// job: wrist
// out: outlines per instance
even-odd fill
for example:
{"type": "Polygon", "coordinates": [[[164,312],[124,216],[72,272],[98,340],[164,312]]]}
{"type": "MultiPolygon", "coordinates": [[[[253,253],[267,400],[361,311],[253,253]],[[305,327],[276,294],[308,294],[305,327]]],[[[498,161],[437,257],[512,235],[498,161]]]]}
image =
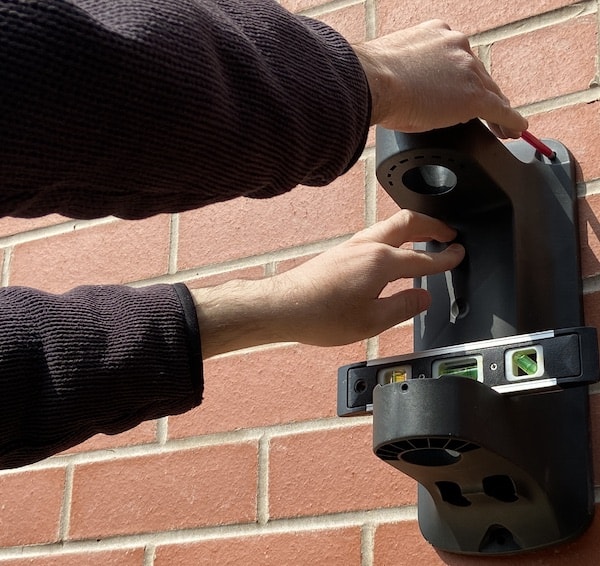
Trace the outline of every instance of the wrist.
{"type": "Polygon", "coordinates": [[[384,121],[385,111],[383,107],[383,98],[382,93],[385,92],[384,79],[384,73],[375,56],[371,52],[373,47],[365,43],[352,46],[361,65],[369,87],[371,98],[371,114],[370,125],[372,126],[380,123],[384,121]]]}
{"type": "Polygon", "coordinates": [[[191,290],[196,309],[201,336],[203,359],[228,352],[265,344],[286,341],[287,339],[279,294],[274,278],[258,280],[233,280],[219,286],[191,290]]]}

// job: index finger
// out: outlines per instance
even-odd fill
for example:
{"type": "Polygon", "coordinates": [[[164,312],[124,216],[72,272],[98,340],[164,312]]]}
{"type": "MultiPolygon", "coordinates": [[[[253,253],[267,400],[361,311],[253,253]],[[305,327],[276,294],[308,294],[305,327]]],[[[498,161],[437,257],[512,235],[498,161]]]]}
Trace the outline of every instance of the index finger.
{"type": "Polygon", "coordinates": [[[441,242],[448,242],[453,240],[457,234],[455,230],[440,220],[411,210],[403,209],[387,219],[381,221],[358,233],[353,238],[357,240],[378,242],[399,248],[402,244],[409,242],[419,242],[435,240],[441,242]]]}

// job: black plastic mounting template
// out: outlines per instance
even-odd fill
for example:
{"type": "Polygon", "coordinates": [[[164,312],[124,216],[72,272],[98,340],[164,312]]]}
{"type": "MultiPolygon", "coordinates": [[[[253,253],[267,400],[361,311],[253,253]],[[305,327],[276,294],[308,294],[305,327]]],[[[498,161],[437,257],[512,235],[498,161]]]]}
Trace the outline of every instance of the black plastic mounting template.
{"type": "MultiPolygon", "coordinates": [[[[594,507],[589,431],[588,384],[599,380],[596,330],[583,327],[574,165],[568,150],[557,140],[543,140],[557,155],[551,161],[522,140],[502,143],[478,120],[462,125],[420,134],[403,134],[379,128],[377,132],[377,176],[382,186],[400,207],[415,210],[441,219],[456,228],[467,254],[464,262],[453,271],[417,279],[416,284],[432,293],[432,306],[414,322],[414,355],[351,364],[340,369],[338,384],[338,414],[348,416],[373,411],[374,454],[419,482],[418,516],[421,530],[428,542],[445,551],[474,554],[506,554],[541,548],[575,538],[590,525],[594,507]]],[[[442,244],[427,243],[426,250],[441,250],[442,244]]]]}

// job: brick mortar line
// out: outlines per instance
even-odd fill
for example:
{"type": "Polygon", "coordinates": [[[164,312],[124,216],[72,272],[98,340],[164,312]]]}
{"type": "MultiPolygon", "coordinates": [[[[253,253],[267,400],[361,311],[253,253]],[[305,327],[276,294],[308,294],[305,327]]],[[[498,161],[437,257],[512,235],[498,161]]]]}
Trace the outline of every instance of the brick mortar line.
{"type": "Polygon", "coordinates": [[[417,507],[410,506],[346,512],[326,515],[280,519],[274,520],[263,526],[256,523],[250,523],[203,527],[182,530],[107,537],[100,540],[95,539],[68,541],[30,546],[5,547],[0,549],[0,561],[18,558],[52,557],[84,553],[91,553],[120,550],[128,550],[151,546],[155,549],[163,546],[188,544],[198,542],[281,534],[334,530],[371,525],[373,529],[382,524],[417,521],[417,507]]]}
{"type": "Polygon", "coordinates": [[[600,87],[591,87],[585,90],[567,94],[537,102],[531,103],[520,107],[517,109],[526,116],[543,113],[580,104],[594,103],[600,100],[600,87]]]}
{"type": "Polygon", "coordinates": [[[269,494],[268,490],[269,484],[269,467],[270,445],[270,438],[263,436],[259,439],[258,450],[257,481],[257,488],[256,492],[257,502],[257,521],[259,525],[264,525],[268,524],[270,518],[269,513],[269,494]]]}
{"type": "Polygon", "coordinates": [[[171,214],[170,219],[169,249],[168,268],[168,273],[172,274],[177,272],[179,245],[179,238],[180,216],[179,214],[171,214]]]}
{"type": "Polygon", "coordinates": [[[172,274],[166,274],[151,278],[127,283],[134,288],[159,283],[173,283],[184,282],[214,275],[220,275],[252,267],[263,267],[269,263],[278,262],[305,257],[323,252],[334,246],[339,244],[350,238],[353,234],[348,234],[284,249],[276,250],[257,255],[234,259],[217,264],[211,264],[194,268],[185,269],[172,274]]]}
{"type": "Polygon", "coordinates": [[[362,526],[361,532],[361,566],[374,566],[374,559],[375,537],[376,526],[371,523],[362,526]]]}
{"type": "Polygon", "coordinates": [[[72,494],[73,490],[74,466],[70,464],[66,467],[65,474],[65,481],[62,505],[61,507],[59,523],[59,540],[67,540],[69,534],[71,514],[72,494]]]}
{"type": "Polygon", "coordinates": [[[593,294],[600,292],[600,275],[596,275],[583,279],[583,295],[593,294]]]}
{"type": "Polygon", "coordinates": [[[594,180],[588,181],[577,185],[577,192],[578,198],[584,198],[588,196],[600,194],[600,179],[596,179],[594,180]]]}
{"type": "Polygon", "coordinates": [[[519,20],[488,30],[473,34],[470,38],[471,46],[476,47],[492,44],[492,43],[553,26],[584,16],[594,14],[598,12],[597,0],[588,0],[567,6],[566,6],[519,20]]]}
{"type": "Polygon", "coordinates": [[[154,564],[156,553],[156,545],[149,543],[144,546],[144,559],[143,566],[153,566],[154,564]]]}
{"type": "Polygon", "coordinates": [[[31,471],[41,471],[50,469],[63,468],[70,465],[83,465],[116,460],[123,460],[141,457],[149,457],[182,451],[219,446],[226,446],[254,442],[259,443],[263,437],[267,443],[272,439],[306,433],[334,431],[360,426],[371,423],[371,416],[345,418],[335,417],[300,422],[287,423],[222,432],[170,440],[163,444],[156,442],[131,446],[116,447],[85,452],[60,455],[25,467],[0,471],[0,477],[31,471]]]}
{"type": "Polygon", "coordinates": [[[308,17],[317,17],[322,15],[326,15],[332,12],[352,6],[364,4],[364,0],[334,0],[321,4],[298,12],[298,13],[308,17]]]}
{"type": "Polygon", "coordinates": [[[367,40],[375,38],[377,34],[377,25],[376,4],[376,0],[365,0],[365,36],[367,40]]]}
{"type": "Polygon", "coordinates": [[[378,186],[376,175],[376,161],[375,152],[374,150],[366,161],[365,172],[364,195],[364,220],[365,226],[372,226],[377,220],[377,208],[378,186]]]}
{"type": "Polygon", "coordinates": [[[70,233],[81,230],[118,222],[120,219],[113,217],[103,217],[105,218],[90,220],[70,220],[63,223],[38,228],[7,236],[0,237],[0,248],[10,247],[38,240],[70,233]]]}
{"type": "Polygon", "coordinates": [[[11,247],[5,248],[4,251],[2,263],[2,268],[0,278],[0,286],[8,286],[10,281],[10,270],[14,249],[11,245],[11,247]]]}

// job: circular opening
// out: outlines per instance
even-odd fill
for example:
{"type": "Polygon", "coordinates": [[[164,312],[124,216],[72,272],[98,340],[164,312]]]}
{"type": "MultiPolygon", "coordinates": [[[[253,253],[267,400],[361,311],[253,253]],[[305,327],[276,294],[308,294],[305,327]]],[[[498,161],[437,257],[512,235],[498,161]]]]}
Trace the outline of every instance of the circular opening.
{"type": "Polygon", "coordinates": [[[457,182],[457,178],[453,171],[441,165],[424,165],[409,170],[404,173],[402,180],[405,186],[416,193],[428,195],[439,195],[450,191],[456,187],[457,182]]]}
{"type": "Polygon", "coordinates": [[[461,457],[458,452],[441,448],[424,448],[420,449],[412,450],[401,453],[401,458],[405,461],[412,464],[431,467],[451,465],[458,462],[461,457]]]}
{"type": "Polygon", "coordinates": [[[361,379],[356,382],[354,386],[354,389],[356,393],[363,393],[367,390],[367,385],[365,381],[361,379]]]}

